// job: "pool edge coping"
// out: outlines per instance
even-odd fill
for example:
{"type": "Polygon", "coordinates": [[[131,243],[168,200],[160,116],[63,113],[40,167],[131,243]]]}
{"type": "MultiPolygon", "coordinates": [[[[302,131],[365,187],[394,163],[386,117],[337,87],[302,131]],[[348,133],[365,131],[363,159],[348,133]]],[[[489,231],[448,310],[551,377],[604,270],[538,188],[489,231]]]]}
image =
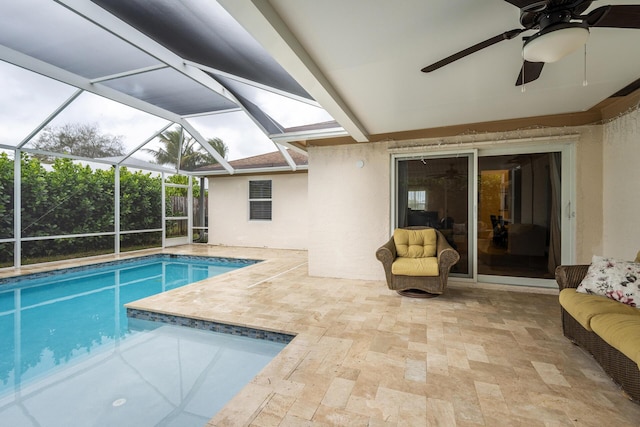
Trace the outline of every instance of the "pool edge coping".
{"type": "Polygon", "coordinates": [[[223,333],[231,335],[240,336],[270,341],[285,344],[289,344],[297,335],[297,334],[258,328],[230,323],[216,321],[178,315],[149,310],[137,309],[139,308],[126,307],[127,315],[128,318],[144,320],[178,326],[223,333]]]}
{"type": "Polygon", "coordinates": [[[13,285],[22,280],[32,280],[55,276],[68,273],[76,273],[96,268],[107,268],[117,265],[128,264],[144,260],[151,260],[155,258],[160,260],[173,258],[209,261],[215,260],[216,262],[234,264],[241,264],[239,267],[243,268],[264,262],[264,260],[258,259],[225,257],[198,255],[190,255],[167,253],[156,253],[122,259],[91,263],[70,267],[54,268],[50,270],[19,274],[4,277],[0,277],[0,291],[5,287],[13,285]]]}

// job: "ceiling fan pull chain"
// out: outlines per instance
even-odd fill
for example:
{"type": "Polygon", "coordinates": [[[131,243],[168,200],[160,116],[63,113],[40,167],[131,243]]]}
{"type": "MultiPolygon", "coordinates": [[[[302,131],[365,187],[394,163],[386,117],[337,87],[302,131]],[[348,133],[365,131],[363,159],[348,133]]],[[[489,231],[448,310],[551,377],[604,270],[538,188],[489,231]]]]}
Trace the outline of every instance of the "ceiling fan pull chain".
{"type": "Polygon", "coordinates": [[[523,57],[522,74],[522,78],[521,93],[522,93],[526,92],[526,88],[525,67],[526,69],[525,64],[526,62],[524,58],[524,52],[522,56],[523,57]]]}
{"type": "Polygon", "coordinates": [[[584,49],[584,72],[583,87],[585,87],[588,85],[587,74],[587,46],[585,42],[584,49]]]}

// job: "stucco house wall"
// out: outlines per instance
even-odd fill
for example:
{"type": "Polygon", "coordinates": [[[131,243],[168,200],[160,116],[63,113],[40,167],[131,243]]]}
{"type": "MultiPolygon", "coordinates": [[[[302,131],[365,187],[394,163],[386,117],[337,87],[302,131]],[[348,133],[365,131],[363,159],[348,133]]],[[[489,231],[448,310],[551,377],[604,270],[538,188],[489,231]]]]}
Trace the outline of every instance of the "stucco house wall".
{"type": "MultiPolygon", "coordinates": [[[[391,153],[399,147],[425,146],[429,141],[394,141],[336,146],[309,147],[309,173],[270,176],[274,181],[274,221],[267,223],[248,221],[247,206],[248,176],[218,177],[210,179],[210,243],[215,244],[304,249],[309,250],[309,273],[313,276],[377,280],[385,279],[380,264],[375,258],[375,251],[391,234],[391,153]]],[[[637,144],[640,139],[640,112],[636,111],[602,125],[539,129],[517,132],[517,139],[523,140],[571,136],[575,144],[575,193],[571,210],[575,212],[575,249],[572,262],[589,263],[593,254],[632,259],[640,248],[640,227],[634,226],[640,206],[639,188],[640,176],[640,151],[637,144]]],[[[437,145],[451,145],[452,149],[463,143],[473,147],[475,137],[440,138],[437,145]]],[[[515,136],[506,132],[481,136],[486,141],[504,141],[515,136]]]]}
{"type": "MultiPolygon", "coordinates": [[[[472,138],[454,137],[430,141],[398,141],[326,147],[310,147],[309,152],[309,208],[310,212],[309,247],[309,273],[315,276],[378,280],[384,280],[383,270],[375,257],[375,251],[391,234],[390,216],[391,202],[391,153],[399,147],[424,146],[429,144],[450,145],[453,150],[462,142],[471,148],[474,144],[472,138]],[[359,161],[363,161],[363,167],[359,167],[359,161]]],[[[575,212],[576,243],[575,260],[581,262],[589,262],[592,253],[603,253],[602,230],[603,205],[602,200],[602,126],[586,126],[573,128],[535,130],[520,132],[515,136],[521,140],[529,138],[543,139],[571,135],[576,145],[576,179],[575,212]]],[[[503,141],[514,136],[503,134],[483,135],[485,141],[503,141]]]]}
{"type": "Polygon", "coordinates": [[[602,150],[603,143],[602,134],[602,126],[580,127],[580,137],[577,143],[576,156],[576,162],[575,209],[571,209],[575,212],[575,263],[584,264],[590,263],[593,254],[602,254],[604,246],[603,237],[603,173],[602,150]]]}
{"type": "Polygon", "coordinates": [[[309,251],[309,274],[315,276],[382,280],[380,263],[374,257],[375,249],[389,237],[390,207],[390,159],[385,144],[381,143],[315,148],[309,149],[309,206],[310,210],[309,251]]]}
{"type": "Polygon", "coordinates": [[[640,214],[640,110],[636,110],[604,125],[603,162],[603,215],[602,219],[604,247],[602,253],[607,256],[630,260],[634,259],[636,254],[640,249],[640,227],[638,221],[640,214]]]}
{"type": "Polygon", "coordinates": [[[265,175],[242,175],[210,177],[208,182],[209,188],[209,243],[216,245],[262,247],[285,249],[307,249],[309,228],[307,190],[307,172],[265,175]],[[249,220],[249,180],[272,180],[272,221],[249,220]]]}

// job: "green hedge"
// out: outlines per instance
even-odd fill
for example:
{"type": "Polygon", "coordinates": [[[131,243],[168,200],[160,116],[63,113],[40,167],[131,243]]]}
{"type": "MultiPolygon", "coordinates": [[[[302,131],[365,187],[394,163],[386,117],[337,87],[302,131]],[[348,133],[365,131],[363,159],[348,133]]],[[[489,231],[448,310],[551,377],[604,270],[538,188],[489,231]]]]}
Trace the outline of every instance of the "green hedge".
{"type": "MultiPolygon", "coordinates": [[[[56,159],[51,168],[45,168],[36,158],[23,154],[21,161],[21,234],[25,237],[94,233],[114,231],[114,196],[115,168],[93,170],[88,166],[83,166],[69,159],[56,159]]],[[[123,231],[162,228],[161,196],[162,179],[140,171],[132,172],[123,166],[120,170],[120,227],[123,231]]],[[[113,238],[102,236],[27,242],[22,247],[22,255],[24,259],[61,256],[67,254],[113,252],[113,238]]],[[[13,222],[14,188],[13,180],[14,162],[6,153],[0,153],[0,238],[13,238],[13,222]]],[[[127,235],[126,244],[131,247],[147,247],[154,244],[147,232],[127,235]]],[[[0,245],[0,264],[13,263],[13,252],[9,245],[0,245]]],[[[152,233],[154,242],[161,245],[156,233],[152,233]]]]}

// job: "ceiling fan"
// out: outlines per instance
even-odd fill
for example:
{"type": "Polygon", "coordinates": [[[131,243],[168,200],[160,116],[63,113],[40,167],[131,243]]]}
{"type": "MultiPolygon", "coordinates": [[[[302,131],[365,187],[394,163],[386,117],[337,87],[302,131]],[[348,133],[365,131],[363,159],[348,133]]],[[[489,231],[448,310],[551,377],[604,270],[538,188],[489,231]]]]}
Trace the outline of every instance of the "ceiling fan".
{"type": "Polygon", "coordinates": [[[421,71],[426,73],[431,72],[460,59],[504,40],[511,40],[527,30],[538,30],[535,34],[523,38],[523,56],[524,62],[516,82],[516,87],[535,80],[541,75],[544,64],[557,61],[585,44],[589,34],[589,28],[598,27],[640,29],[640,5],[610,5],[598,7],[585,15],[582,15],[595,0],[504,0],[520,9],[520,24],[524,27],[510,30],[481,42],[425,67],[421,71]]]}

